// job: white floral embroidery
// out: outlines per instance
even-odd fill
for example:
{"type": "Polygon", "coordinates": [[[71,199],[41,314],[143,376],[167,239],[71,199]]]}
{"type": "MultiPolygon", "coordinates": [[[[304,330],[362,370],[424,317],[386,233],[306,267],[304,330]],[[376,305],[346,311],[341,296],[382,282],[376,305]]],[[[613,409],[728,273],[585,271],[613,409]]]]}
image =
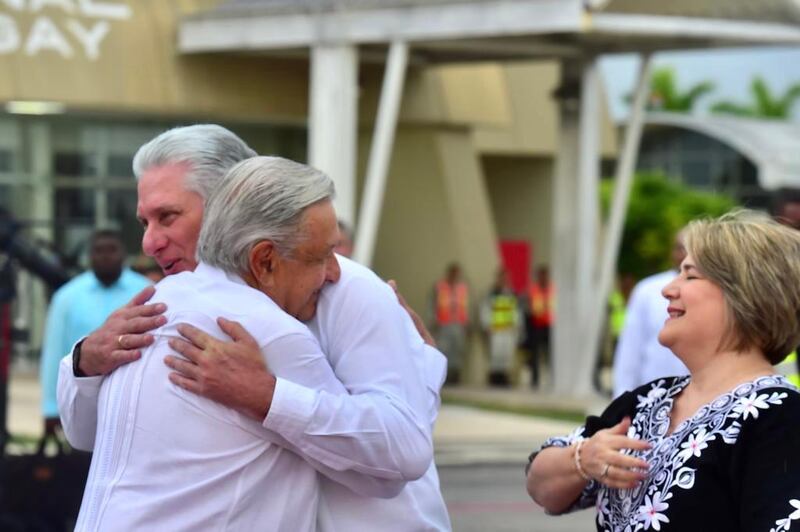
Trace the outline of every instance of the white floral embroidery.
{"type": "Polygon", "coordinates": [[[663,387],[666,381],[660,380],[654,383],[653,382],[651,389],[648,391],[647,396],[637,396],[638,401],[637,409],[639,409],[652,406],[655,402],[665,395],[667,391],[663,387]]]}
{"type": "MultiPolygon", "coordinates": [[[[759,412],[781,403],[789,395],[782,391],[766,391],[767,388],[795,389],[780,376],[769,376],[745,383],[700,408],[695,415],[681,423],[672,434],[668,434],[673,400],[689,383],[689,377],[661,380],[652,384],[646,395],[637,395],[638,405],[627,436],[648,440],[652,445],[650,450],[642,452],[625,451],[649,462],[649,477],[642,485],[629,490],[612,490],[595,485],[581,494],[581,507],[586,507],[592,490],[601,489],[594,492],[594,503],[598,510],[597,524],[602,530],[634,532],[651,529],[659,532],[664,524],[669,523],[670,504],[666,502],[673,496],[672,490],[691,490],[696,484],[696,468],[691,467],[715,441],[729,445],[736,444],[744,420],[758,418],[759,412]]],[[[798,510],[791,516],[777,522],[775,532],[786,532],[794,519],[800,519],[800,502],[793,500],[793,506],[798,510]]]]}
{"type": "Polygon", "coordinates": [[[738,405],[734,408],[734,412],[742,415],[742,419],[746,420],[750,414],[754,418],[758,418],[758,409],[767,409],[769,406],[766,401],[769,395],[765,394],[758,395],[754,391],[750,396],[741,398],[738,405]]]}
{"type": "Polygon", "coordinates": [[[671,486],[676,486],[686,490],[690,489],[694,486],[695,476],[695,469],[684,467],[679,470],[675,475],[675,478],[671,486]]]}
{"type": "Polygon", "coordinates": [[[608,501],[607,497],[602,496],[598,498],[597,509],[598,513],[597,514],[598,524],[602,527],[605,523],[604,515],[608,512],[608,501]]]}
{"type": "Polygon", "coordinates": [[[648,529],[652,527],[656,532],[660,530],[662,521],[668,524],[669,520],[663,512],[669,508],[669,504],[664,501],[670,498],[672,494],[668,494],[662,499],[661,492],[656,492],[651,496],[645,496],[645,503],[639,509],[639,519],[644,522],[644,528],[648,529]]]}
{"type": "Polygon", "coordinates": [[[681,444],[682,449],[678,454],[678,458],[684,463],[690,456],[700,457],[702,451],[708,447],[708,442],[715,439],[715,435],[707,433],[705,428],[702,427],[697,430],[696,434],[690,434],[689,439],[681,444]]]}
{"type": "Polygon", "coordinates": [[[730,445],[735,444],[738,438],[741,429],[741,425],[738,421],[734,421],[726,430],[722,432],[722,437],[725,443],[730,445]]]}
{"type": "Polygon", "coordinates": [[[776,521],[776,528],[771,528],[769,532],[778,532],[787,531],[790,529],[792,521],[800,519],[800,500],[794,499],[789,500],[790,505],[795,509],[788,517],[776,521]]]}

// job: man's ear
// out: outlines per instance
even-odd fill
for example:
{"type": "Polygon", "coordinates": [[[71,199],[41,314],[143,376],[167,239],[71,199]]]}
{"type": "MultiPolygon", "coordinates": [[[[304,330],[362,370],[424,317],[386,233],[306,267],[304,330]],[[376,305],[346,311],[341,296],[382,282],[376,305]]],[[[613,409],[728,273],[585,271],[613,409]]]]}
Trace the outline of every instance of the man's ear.
{"type": "Polygon", "coordinates": [[[254,245],[250,250],[248,259],[250,272],[253,277],[261,288],[267,288],[271,286],[274,271],[277,261],[278,256],[277,251],[273,242],[269,240],[262,240],[254,245]]]}

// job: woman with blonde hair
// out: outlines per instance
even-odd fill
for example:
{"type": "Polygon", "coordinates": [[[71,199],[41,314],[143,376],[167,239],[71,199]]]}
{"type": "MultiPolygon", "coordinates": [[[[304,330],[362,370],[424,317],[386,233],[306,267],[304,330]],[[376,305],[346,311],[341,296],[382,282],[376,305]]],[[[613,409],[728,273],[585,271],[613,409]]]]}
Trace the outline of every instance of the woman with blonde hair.
{"type": "Polygon", "coordinates": [[[659,341],[672,350],[690,371],[690,376],[659,379],[620,396],[598,417],[591,417],[570,436],[549,439],[540,450],[531,455],[526,488],[533,499],[553,515],[596,505],[598,531],[668,531],[786,531],[800,516],[800,392],[772,368],[800,343],[800,233],[752,211],[740,210],[717,219],[691,222],[686,231],[687,254],[678,277],[661,291],[669,304],[659,341]]]}

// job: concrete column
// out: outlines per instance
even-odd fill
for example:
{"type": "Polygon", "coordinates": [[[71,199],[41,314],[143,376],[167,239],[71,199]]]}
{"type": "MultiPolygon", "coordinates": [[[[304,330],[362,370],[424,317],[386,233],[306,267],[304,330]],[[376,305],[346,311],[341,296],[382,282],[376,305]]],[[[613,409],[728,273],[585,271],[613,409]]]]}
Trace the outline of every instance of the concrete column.
{"type": "Polygon", "coordinates": [[[408,55],[408,44],[402,41],[394,41],[390,47],[384,77],[378,112],[376,118],[359,218],[354,253],[355,260],[367,266],[371,265],[374,253],[375,244],[391,157],[394,139],[403,91],[408,55]]]}
{"type": "Polygon", "coordinates": [[[578,318],[584,323],[589,313],[595,270],[597,247],[597,228],[599,208],[598,200],[600,161],[600,123],[599,74],[596,62],[592,60],[584,65],[581,75],[579,130],[577,209],[576,213],[578,247],[577,278],[578,309],[581,313],[578,318]]]}
{"type": "MultiPolygon", "coordinates": [[[[551,256],[551,274],[556,290],[556,306],[551,341],[551,355],[554,393],[573,394],[573,380],[577,359],[576,354],[579,322],[576,318],[578,314],[577,301],[577,262],[579,257],[577,231],[576,205],[577,191],[578,114],[577,100],[571,97],[560,101],[560,132],[554,172],[553,192],[554,217],[551,256]]],[[[579,79],[571,65],[564,63],[562,73],[562,87],[576,86],[579,79]]]]}
{"type": "Polygon", "coordinates": [[[593,312],[588,321],[589,327],[587,347],[589,351],[585,355],[586,361],[590,360],[590,356],[600,350],[601,333],[606,317],[608,298],[613,286],[626,214],[637,161],[644,119],[644,112],[650,85],[651,58],[648,54],[643,57],[633,103],[631,107],[624,139],[616,167],[614,193],[611,209],[605,232],[603,253],[601,259],[599,274],[599,281],[592,305],[593,312]]]}
{"type": "Polygon", "coordinates": [[[310,86],[308,162],[326,173],[335,181],[337,196],[334,203],[339,218],[351,225],[355,223],[355,199],[356,191],[355,168],[357,136],[358,52],[354,45],[318,45],[311,49],[311,81],[310,86]]]}
{"type": "MultiPolygon", "coordinates": [[[[32,237],[53,243],[54,237],[53,219],[55,214],[52,158],[53,154],[50,124],[44,119],[31,119],[25,131],[32,190],[29,207],[30,216],[29,220],[33,222],[32,237]]],[[[37,361],[43,335],[47,306],[47,289],[43,282],[31,275],[29,279],[20,278],[21,283],[26,281],[30,289],[29,299],[30,305],[28,318],[31,356],[37,361]]]]}
{"type": "Polygon", "coordinates": [[[95,176],[100,182],[94,191],[95,211],[94,228],[110,228],[121,229],[116,221],[113,227],[108,214],[108,195],[110,191],[108,184],[109,138],[109,127],[104,125],[89,129],[82,140],[84,153],[90,153],[94,159],[94,166],[96,170],[95,176]]]}
{"type": "Polygon", "coordinates": [[[594,363],[588,363],[584,355],[586,351],[587,320],[590,314],[595,275],[598,210],[599,148],[599,77],[594,59],[585,62],[565,61],[562,65],[561,86],[557,95],[560,106],[560,132],[554,180],[554,221],[552,275],[556,287],[557,301],[552,342],[554,393],[582,396],[591,393],[591,374],[594,363]]]}

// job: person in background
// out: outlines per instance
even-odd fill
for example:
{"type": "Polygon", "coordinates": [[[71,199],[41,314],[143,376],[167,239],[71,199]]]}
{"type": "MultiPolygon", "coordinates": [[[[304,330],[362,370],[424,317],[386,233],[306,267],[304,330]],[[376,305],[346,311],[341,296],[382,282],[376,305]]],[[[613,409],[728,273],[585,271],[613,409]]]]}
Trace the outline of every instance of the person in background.
{"type": "Polygon", "coordinates": [[[504,385],[510,384],[509,372],[512,367],[520,333],[521,319],[516,295],[511,287],[506,268],[500,268],[496,275],[495,282],[483,302],[480,313],[482,326],[488,337],[490,380],[491,384],[504,385]]]}
{"type": "Polygon", "coordinates": [[[48,313],[41,355],[40,374],[42,394],[42,410],[45,421],[46,432],[51,433],[60,422],[56,393],[60,361],[76,341],[99,327],[111,313],[124,304],[142,289],[151,284],[150,280],[124,266],[125,252],[120,234],[112,230],[97,230],[90,236],[89,249],[90,270],[79,275],[54,292],[48,313]]]}
{"type": "Polygon", "coordinates": [[[553,515],[593,506],[597,512],[596,526],[599,531],[642,530],[693,532],[721,530],[786,532],[800,517],[800,391],[773,369],[800,341],[800,235],[757,212],[737,211],[716,219],[691,222],[685,232],[686,255],[679,274],[661,290],[668,303],[658,339],[691,370],[688,376],[658,378],[616,398],[599,417],[593,416],[569,436],[549,439],[530,459],[526,487],[531,497],[553,515]]]}
{"type": "Polygon", "coordinates": [[[610,379],[605,379],[605,368],[611,369],[613,365],[614,352],[624,327],[627,304],[631,293],[636,283],[634,276],[629,273],[623,273],[619,277],[615,286],[609,296],[607,308],[608,317],[606,327],[603,332],[600,351],[598,354],[593,375],[593,384],[596,391],[603,395],[611,396],[610,379]]]}
{"type": "Polygon", "coordinates": [[[349,258],[351,257],[354,250],[353,232],[351,227],[346,223],[340,219],[338,220],[339,240],[334,251],[339,255],[349,258]]]}
{"type": "MultiPolygon", "coordinates": [[[[774,205],[773,212],[775,219],[780,223],[796,230],[800,230],[800,189],[786,188],[781,188],[776,193],[776,201],[774,205]]],[[[800,360],[797,355],[798,349],[796,348],[789,356],[776,366],[776,370],[783,375],[796,386],[800,387],[800,360]]]]}
{"type": "Polygon", "coordinates": [[[527,331],[528,348],[530,355],[528,360],[531,373],[531,384],[534,388],[538,388],[540,381],[540,369],[542,362],[552,364],[549,358],[550,348],[550,336],[554,313],[555,293],[549,274],[549,269],[545,264],[537,267],[535,280],[530,285],[527,296],[528,313],[526,325],[527,331]]]}
{"type": "Polygon", "coordinates": [[[658,335],[664,320],[664,312],[667,306],[666,300],[661,296],[661,289],[677,276],[680,265],[686,254],[683,241],[683,232],[679,231],[674,240],[671,257],[674,268],[645,278],[634,287],[627,308],[624,327],[618,341],[614,356],[613,369],[613,396],[617,397],[624,392],[635,388],[658,377],[685,375],[689,372],[684,365],[673,353],[658,342],[658,335]]]}
{"type": "Polygon", "coordinates": [[[467,285],[463,280],[460,266],[456,263],[451,263],[447,268],[444,277],[438,281],[434,287],[432,300],[433,304],[434,323],[432,328],[438,348],[447,357],[448,369],[447,382],[453,384],[459,382],[464,359],[469,323],[469,290],[467,285]]]}

